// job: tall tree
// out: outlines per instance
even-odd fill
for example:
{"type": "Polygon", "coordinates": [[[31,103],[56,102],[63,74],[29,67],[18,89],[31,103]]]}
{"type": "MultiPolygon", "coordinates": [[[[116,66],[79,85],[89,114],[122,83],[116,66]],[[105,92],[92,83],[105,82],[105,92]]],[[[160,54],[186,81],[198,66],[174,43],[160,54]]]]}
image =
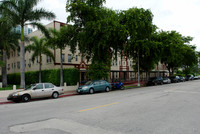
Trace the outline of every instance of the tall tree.
{"type": "Polygon", "coordinates": [[[39,0],[2,0],[0,8],[1,12],[3,12],[8,16],[10,16],[15,23],[16,25],[20,25],[21,27],[21,36],[20,55],[20,63],[21,81],[20,86],[21,88],[25,88],[25,55],[24,36],[24,26],[27,25],[31,25],[35,27],[36,27],[42,31],[48,36],[48,33],[44,26],[40,23],[37,22],[41,20],[42,19],[46,19],[50,20],[55,18],[55,17],[54,13],[46,11],[45,9],[41,8],[40,9],[36,8],[37,4],[41,1],[39,0]]]}
{"type": "Polygon", "coordinates": [[[90,77],[91,75],[88,76],[92,79],[108,78],[109,71],[110,71],[111,61],[113,55],[117,55],[117,52],[121,52],[123,48],[124,40],[125,36],[125,30],[124,26],[119,24],[119,16],[118,12],[103,7],[104,0],[86,0],[80,1],[68,0],[66,9],[70,14],[67,20],[74,23],[75,30],[76,28],[78,39],[77,37],[78,46],[80,51],[87,59],[87,61],[91,61],[91,65],[90,65],[88,74],[92,74],[96,77],[90,77]]]}
{"type": "Polygon", "coordinates": [[[64,47],[69,46],[71,47],[71,51],[75,52],[76,47],[75,43],[76,44],[73,40],[74,31],[72,26],[68,25],[69,26],[63,26],[59,29],[61,30],[51,29],[50,30],[51,36],[48,41],[48,44],[54,47],[55,50],[56,48],[60,49],[60,86],[63,86],[64,85],[63,76],[63,65],[62,54],[63,52],[62,51],[66,48],[64,47]]]}
{"type": "Polygon", "coordinates": [[[35,36],[30,39],[33,43],[25,47],[26,50],[29,51],[33,51],[32,58],[31,58],[33,62],[34,62],[36,58],[39,58],[39,83],[41,83],[42,82],[41,77],[42,60],[42,54],[48,56],[54,60],[54,56],[53,52],[49,49],[47,43],[46,45],[46,40],[45,38],[37,39],[39,38],[35,36]]]}
{"type": "Polygon", "coordinates": [[[182,62],[182,66],[184,69],[185,75],[188,75],[194,67],[195,66],[197,65],[198,61],[198,56],[196,50],[195,52],[196,47],[192,45],[188,45],[184,44],[181,52],[182,52],[183,57],[182,62]]]}
{"type": "Polygon", "coordinates": [[[185,48],[183,44],[189,41],[179,33],[175,31],[160,31],[158,35],[158,41],[162,43],[163,47],[162,55],[161,60],[161,62],[165,64],[171,76],[172,75],[173,75],[175,70],[182,66],[183,61],[184,57],[184,56],[183,52],[185,48]]]}
{"type": "Polygon", "coordinates": [[[127,35],[127,39],[125,47],[125,54],[129,57],[133,59],[136,63],[133,68],[135,69],[133,70],[137,70],[138,64],[139,63],[140,70],[144,71],[148,74],[155,66],[159,61],[160,57],[160,44],[156,41],[154,39],[156,35],[155,30],[156,32],[156,27],[153,23],[153,15],[150,10],[146,10],[142,8],[131,8],[129,9],[121,12],[120,17],[120,23],[125,26],[127,31],[128,31],[127,35]]]}
{"type": "Polygon", "coordinates": [[[15,51],[18,47],[19,43],[20,35],[14,32],[13,30],[12,19],[11,21],[9,17],[2,16],[0,19],[0,48],[2,56],[2,60],[4,63],[5,64],[1,67],[2,77],[2,85],[3,87],[7,87],[7,55],[8,57],[11,50],[15,51]]]}

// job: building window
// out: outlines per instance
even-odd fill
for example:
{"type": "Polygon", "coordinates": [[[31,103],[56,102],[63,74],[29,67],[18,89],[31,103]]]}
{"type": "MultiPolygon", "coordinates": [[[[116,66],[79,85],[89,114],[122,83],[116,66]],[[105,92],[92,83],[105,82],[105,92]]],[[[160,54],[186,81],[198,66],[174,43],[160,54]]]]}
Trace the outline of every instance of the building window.
{"type": "Polygon", "coordinates": [[[114,64],[115,60],[113,58],[113,62],[112,64],[114,67],[114,64]]]}
{"type": "Polygon", "coordinates": [[[117,59],[115,62],[115,63],[117,67],[117,62],[118,64],[117,59]]]}
{"type": "Polygon", "coordinates": [[[10,65],[9,63],[7,69],[10,70],[10,65]]]}
{"type": "Polygon", "coordinates": [[[20,56],[20,52],[18,50],[17,52],[17,56],[20,56]]]}
{"type": "Polygon", "coordinates": [[[46,56],[46,59],[47,63],[51,63],[51,57],[50,56],[46,56]]]}
{"type": "Polygon", "coordinates": [[[76,61],[78,61],[78,55],[76,55],[76,61]]]}
{"type": "Polygon", "coordinates": [[[71,58],[72,58],[70,53],[69,55],[68,53],[68,63],[71,63],[71,58]]]}
{"type": "Polygon", "coordinates": [[[17,62],[17,68],[20,69],[20,62],[17,62]]]}
{"type": "Polygon", "coordinates": [[[39,62],[39,60],[37,56],[36,61],[38,64],[39,62]]]}
{"type": "Polygon", "coordinates": [[[62,54],[62,58],[61,56],[62,62],[65,62],[65,54],[62,54]]]}
{"type": "Polygon", "coordinates": [[[12,70],[13,68],[13,62],[12,64],[12,70]]]}
{"type": "Polygon", "coordinates": [[[31,66],[31,59],[29,59],[29,64],[28,62],[29,69],[31,66]]]}
{"type": "Polygon", "coordinates": [[[16,63],[14,63],[14,68],[16,68],[16,63]]]}

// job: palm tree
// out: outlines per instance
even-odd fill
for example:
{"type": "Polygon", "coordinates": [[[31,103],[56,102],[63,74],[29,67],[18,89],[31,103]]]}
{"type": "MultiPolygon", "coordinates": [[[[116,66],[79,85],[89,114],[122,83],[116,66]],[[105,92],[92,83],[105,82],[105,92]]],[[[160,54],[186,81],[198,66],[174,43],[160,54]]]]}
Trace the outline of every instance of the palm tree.
{"type": "Polygon", "coordinates": [[[16,51],[14,50],[19,47],[19,42],[18,40],[20,39],[20,35],[16,33],[11,29],[13,29],[12,24],[10,18],[3,16],[1,16],[0,21],[0,47],[2,58],[2,62],[3,60],[4,64],[1,68],[2,76],[2,83],[3,87],[7,87],[7,55],[9,54],[10,50],[16,51]]]}
{"type": "Polygon", "coordinates": [[[38,6],[36,5],[42,0],[2,0],[0,4],[0,10],[8,16],[10,16],[15,23],[16,25],[20,25],[21,27],[21,35],[20,54],[20,63],[21,79],[20,88],[25,88],[25,56],[24,37],[24,26],[27,25],[31,25],[38,28],[39,29],[44,32],[44,34],[48,36],[48,33],[44,26],[40,23],[37,22],[41,20],[42,19],[46,19],[51,20],[55,18],[55,14],[51,12],[49,12],[42,8],[39,9],[34,7],[38,6]]]}
{"type": "Polygon", "coordinates": [[[63,67],[62,54],[62,50],[64,50],[67,45],[70,46],[72,53],[74,53],[76,48],[77,42],[76,43],[73,39],[74,37],[73,26],[69,25],[66,27],[67,26],[63,26],[59,29],[61,30],[51,29],[50,30],[51,36],[48,41],[48,44],[54,47],[54,49],[56,48],[60,49],[60,86],[63,86],[64,85],[63,76],[63,67]]]}
{"type": "Polygon", "coordinates": [[[54,60],[54,56],[53,52],[49,49],[48,48],[46,43],[46,39],[45,38],[37,39],[39,38],[35,36],[30,39],[33,43],[27,46],[26,46],[25,50],[29,51],[33,51],[32,58],[31,58],[34,63],[34,60],[37,58],[39,58],[39,83],[41,83],[41,75],[42,59],[42,54],[46,55],[50,57],[54,60]]]}

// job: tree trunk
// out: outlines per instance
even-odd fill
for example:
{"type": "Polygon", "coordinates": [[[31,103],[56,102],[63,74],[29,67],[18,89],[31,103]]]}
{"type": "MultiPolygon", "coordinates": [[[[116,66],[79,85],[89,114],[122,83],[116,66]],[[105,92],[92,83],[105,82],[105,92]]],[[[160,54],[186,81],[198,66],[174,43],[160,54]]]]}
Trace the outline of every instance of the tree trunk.
{"type": "Polygon", "coordinates": [[[149,77],[150,76],[148,70],[146,73],[146,81],[148,81],[149,77]]]}
{"type": "Polygon", "coordinates": [[[3,87],[7,87],[7,54],[6,50],[3,50],[3,61],[5,64],[2,68],[2,85],[3,87]]]}
{"type": "Polygon", "coordinates": [[[63,77],[63,68],[62,55],[62,49],[60,49],[60,56],[61,62],[60,66],[61,64],[60,73],[60,86],[64,86],[63,77]]]}
{"type": "Polygon", "coordinates": [[[39,70],[39,83],[43,82],[42,81],[41,78],[42,80],[41,76],[41,72],[42,60],[42,56],[40,55],[39,70]]]}
{"type": "Polygon", "coordinates": [[[25,51],[24,47],[25,49],[24,44],[24,26],[22,26],[21,29],[21,39],[20,54],[20,65],[21,77],[21,81],[20,88],[25,88],[25,51]]]}

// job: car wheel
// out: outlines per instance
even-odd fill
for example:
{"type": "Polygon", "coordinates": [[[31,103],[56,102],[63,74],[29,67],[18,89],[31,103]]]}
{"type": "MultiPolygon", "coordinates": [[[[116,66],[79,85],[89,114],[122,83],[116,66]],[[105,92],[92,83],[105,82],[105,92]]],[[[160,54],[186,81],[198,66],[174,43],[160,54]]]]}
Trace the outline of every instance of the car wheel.
{"type": "Polygon", "coordinates": [[[52,94],[52,98],[56,99],[56,97],[57,99],[59,95],[58,92],[55,92],[52,94]]]}
{"type": "Polygon", "coordinates": [[[22,96],[22,102],[29,102],[31,98],[30,95],[26,95],[28,94],[22,96]]]}
{"type": "Polygon", "coordinates": [[[121,87],[120,85],[120,89],[123,90],[126,88],[122,85],[121,87]]]}
{"type": "Polygon", "coordinates": [[[110,91],[110,88],[108,87],[106,87],[105,91],[108,92],[110,91]]]}
{"type": "Polygon", "coordinates": [[[92,87],[89,91],[90,94],[93,94],[94,93],[94,89],[92,87]]]}

